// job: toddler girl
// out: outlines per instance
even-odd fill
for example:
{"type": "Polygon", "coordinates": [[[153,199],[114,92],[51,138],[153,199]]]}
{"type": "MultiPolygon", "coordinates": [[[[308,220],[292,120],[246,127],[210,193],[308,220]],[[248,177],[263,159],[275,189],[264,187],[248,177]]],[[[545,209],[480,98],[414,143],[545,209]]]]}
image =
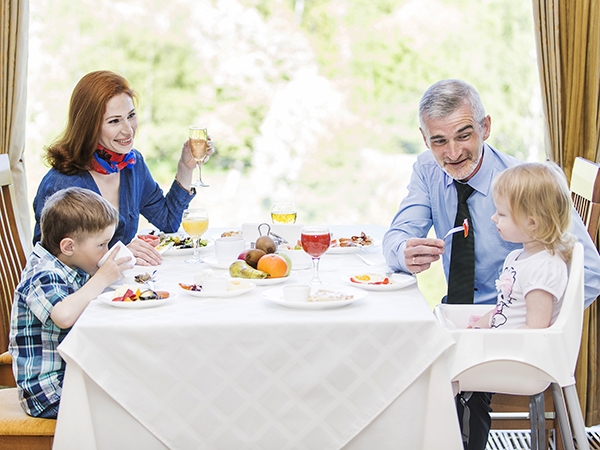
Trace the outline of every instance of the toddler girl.
{"type": "Polygon", "coordinates": [[[570,193],[565,176],[559,166],[551,162],[522,164],[503,171],[493,182],[492,189],[496,212],[492,217],[502,238],[510,242],[523,244],[523,248],[513,251],[506,257],[501,275],[496,282],[498,294],[496,307],[472,325],[473,328],[546,328],[555,321],[560,309],[568,278],[567,264],[570,260],[575,240],[568,231],[571,223],[572,206],[570,193]]]}

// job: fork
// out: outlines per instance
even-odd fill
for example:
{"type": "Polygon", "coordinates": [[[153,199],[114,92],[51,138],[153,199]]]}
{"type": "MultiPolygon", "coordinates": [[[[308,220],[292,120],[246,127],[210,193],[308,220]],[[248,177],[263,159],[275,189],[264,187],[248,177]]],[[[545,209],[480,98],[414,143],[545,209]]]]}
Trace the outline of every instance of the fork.
{"type": "Polygon", "coordinates": [[[156,292],[156,289],[154,287],[154,281],[156,281],[156,274],[157,270],[155,270],[151,275],[149,280],[145,282],[149,289],[155,292],[156,292]]]}
{"type": "Polygon", "coordinates": [[[469,228],[469,223],[468,219],[465,219],[462,225],[453,228],[449,230],[446,234],[443,239],[444,240],[451,235],[457,232],[462,231],[465,233],[465,238],[468,234],[469,228]]]}
{"type": "Polygon", "coordinates": [[[372,261],[369,260],[360,255],[361,254],[355,253],[355,257],[356,256],[361,260],[368,265],[373,266],[378,265],[372,261]]]}

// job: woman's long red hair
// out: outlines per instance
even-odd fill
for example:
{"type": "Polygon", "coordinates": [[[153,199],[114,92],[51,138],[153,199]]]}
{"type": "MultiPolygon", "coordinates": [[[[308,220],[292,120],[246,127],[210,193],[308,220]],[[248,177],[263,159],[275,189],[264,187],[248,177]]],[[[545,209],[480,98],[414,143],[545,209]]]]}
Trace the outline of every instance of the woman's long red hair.
{"type": "Polygon", "coordinates": [[[108,101],[113,97],[122,93],[129,95],[135,103],[136,95],[125,78],[115,73],[108,71],[96,71],[87,74],[78,82],[72,94],[70,102],[67,126],[61,136],[46,149],[46,160],[54,168],[63,174],[70,175],[89,169],[92,157],[98,143],[104,115],[106,111],[108,101]]]}

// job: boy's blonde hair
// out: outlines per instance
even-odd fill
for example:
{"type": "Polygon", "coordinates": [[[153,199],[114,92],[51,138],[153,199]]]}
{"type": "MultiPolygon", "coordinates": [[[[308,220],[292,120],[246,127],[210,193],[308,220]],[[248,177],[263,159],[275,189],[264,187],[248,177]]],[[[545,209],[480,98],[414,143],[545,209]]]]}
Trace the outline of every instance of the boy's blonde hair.
{"type": "Polygon", "coordinates": [[[507,202],[514,222],[531,238],[542,243],[549,252],[559,254],[566,262],[570,260],[575,239],[569,232],[572,222],[572,203],[570,191],[563,171],[557,164],[548,161],[544,163],[525,163],[505,170],[499,174],[493,182],[492,189],[494,200],[500,197],[507,202]],[[532,234],[525,227],[526,222],[530,217],[534,219],[537,226],[532,234]]]}
{"type": "Polygon", "coordinates": [[[47,199],[41,214],[40,226],[41,230],[41,245],[56,257],[60,252],[60,242],[67,237],[77,239],[88,234],[100,233],[109,226],[118,224],[118,214],[115,208],[101,196],[90,190],[77,187],[70,187],[56,192],[47,199]]]}

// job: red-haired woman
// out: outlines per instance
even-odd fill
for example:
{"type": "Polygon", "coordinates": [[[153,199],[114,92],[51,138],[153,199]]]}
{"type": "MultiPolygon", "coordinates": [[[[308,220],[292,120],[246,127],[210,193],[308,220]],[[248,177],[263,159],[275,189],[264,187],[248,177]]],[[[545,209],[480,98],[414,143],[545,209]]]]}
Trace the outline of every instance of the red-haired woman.
{"type": "Polygon", "coordinates": [[[140,153],[132,147],[138,125],[135,108],[136,96],[126,79],[110,71],[96,71],[86,75],[78,82],[71,96],[68,121],[65,131],[46,151],[46,159],[52,167],[42,180],[34,201],[35,219],[34,243],[40,240],[40,214],[47,198],[58,190],[73,186],[87,188],[99,194],[110,202],[119,212],[119,223],[109,246],[119,240],[128,245],[140,265],[156,265],[161,263],[163,257],[149,244],[134,238],[137,231],[140,213],[163,232],[176,232],[180,225],[183,211],[195,195],[195,189],[189,188],[196,163],[190,152],[188,141],[184,142],[174,181],[166,197],[152,177],[140,153]]]}

